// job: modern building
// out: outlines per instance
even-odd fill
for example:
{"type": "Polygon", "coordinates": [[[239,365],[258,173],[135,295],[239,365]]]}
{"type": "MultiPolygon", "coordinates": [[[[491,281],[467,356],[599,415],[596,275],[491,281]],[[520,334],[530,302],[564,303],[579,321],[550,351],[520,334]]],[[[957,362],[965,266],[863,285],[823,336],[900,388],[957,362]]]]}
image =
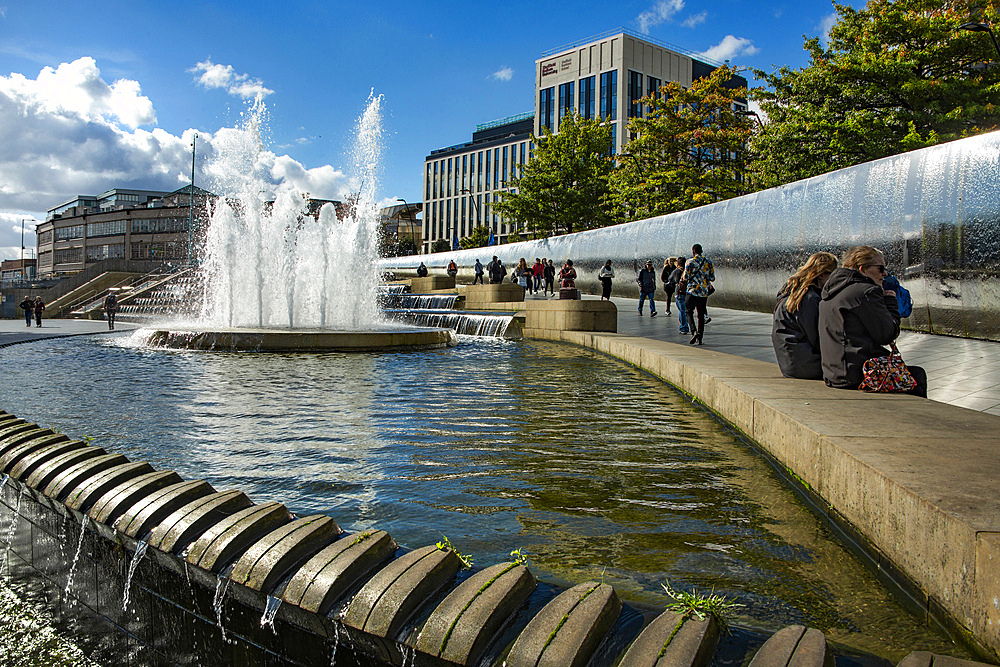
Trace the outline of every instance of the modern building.
{"type": "MultiPolygon", "coordinates": [[[[399,250],[406,241],[412,243],[412,247],[418,252],[422,245],[421,219],[418,217],[422,210],[422,204],[417,203],[411,204],[405,202],[401,204],[381,208],[379,212],[379,217],[382,227],[383,245],[386,250],[399,250]]],[[[410,250],[404,254],[411,254],[410,250]]]]}
{"type": "Polygon", "coordinates": [[[4,282],[12,282],[29,281],[34,279],[36,275],[36,267],[37,259],[30,259],[3,260],[0,264],[0,279],[4,282]]]}
{"type": "MultiPolygon", "coordinates": [[[[656,93],[664,82],[677,82],[686,87],[710,73],[720,65],[682,49],[623,28],[548,51],[535,62],[535,111],[477,126],[471,142],[432,151],[425,159],[423,181],[424,215],[422,252],[427,253],[436,240],[445,239],[453,246],[459,239],[472,234],[478,225],[486,225],[498,243],[504,243],[518,231],[490,209],[498,191],[508,190],[510,181],[520,175],[520,168],[531,156],[531,135],[540,136],[544,128],[558,133],[560,118],[577,111],[585,118],[605,118],[610,121],[614,138],[613,153],[620,154],[628,139],[626,130],[628,119],[643,115],[647,110],[637,100],[656,93]]],[[[743,77],[733,77],[732,87],[747,87],[743,77]]],[[[738,111],[747,109],[744,102],[736,105],[738,111]]]]}

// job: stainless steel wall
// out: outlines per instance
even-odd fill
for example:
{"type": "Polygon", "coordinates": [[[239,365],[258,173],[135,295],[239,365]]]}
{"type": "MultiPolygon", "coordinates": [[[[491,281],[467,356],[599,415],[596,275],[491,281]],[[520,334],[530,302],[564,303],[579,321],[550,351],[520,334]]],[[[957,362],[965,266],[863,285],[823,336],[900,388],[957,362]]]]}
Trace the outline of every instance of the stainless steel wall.
{"type": "Polygon", "coordinates": [[[659,272],[665,256],[690,255],[691,244],[700,243],[715,266],[717,291],[710,301],[718,306],[770,312],[781,283],[813,252],[824,250],[840,255],[845,249],[865,243],[884,250],[891,270],[913,294],[914,310],[907,323],[911,328],[937,333],[1000,340],[1000,131],[872,162],[692,210],[581,233],[507,245],[427,255],[385,259],[381,265],[401,277],[411,276],[421,260],[434,272],[442,272],[451,258],[460,265],[460,282],[471,282],[473,261],[478,257],[485,266],[496,253],[511,269],[522,256],[532,263],[535,257],[553,258],[557,267],[572,257],[580,277],[576,284],[585,291],[599,292],[596,272],[610,258],[615,269],[614,294],[638,298],[636,271],[650,258],[659,272]]]}

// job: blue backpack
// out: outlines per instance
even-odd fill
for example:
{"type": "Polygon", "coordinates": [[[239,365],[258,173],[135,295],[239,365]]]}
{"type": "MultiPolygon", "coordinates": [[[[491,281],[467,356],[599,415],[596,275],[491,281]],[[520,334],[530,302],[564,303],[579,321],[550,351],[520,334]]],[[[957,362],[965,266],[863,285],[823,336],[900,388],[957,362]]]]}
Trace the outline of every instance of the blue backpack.
{"type": "Polygon", "coordinates": [[[910,316],[912,312],[912,299],[909,291],[901,285],[896,277],[889,275],[883,280],[883,289],[892,290],[896,292],[899,315],[904,318],[910,316]]]}

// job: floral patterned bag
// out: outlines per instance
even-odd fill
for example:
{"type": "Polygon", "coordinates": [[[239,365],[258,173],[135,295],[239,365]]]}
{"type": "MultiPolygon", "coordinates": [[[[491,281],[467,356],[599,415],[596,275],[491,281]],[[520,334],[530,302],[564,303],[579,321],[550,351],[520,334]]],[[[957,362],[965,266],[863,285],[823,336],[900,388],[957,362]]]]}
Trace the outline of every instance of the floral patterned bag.
{"type": "Polygon", "coordinates": [[[917,383],[903,361],[895,343],[890,343],[891,351],[890,356],[873,358],[866,361],[863,366],[863,380],[858,388],[862,391],[884,393],[904,393],[916,387],[917,383]]]}

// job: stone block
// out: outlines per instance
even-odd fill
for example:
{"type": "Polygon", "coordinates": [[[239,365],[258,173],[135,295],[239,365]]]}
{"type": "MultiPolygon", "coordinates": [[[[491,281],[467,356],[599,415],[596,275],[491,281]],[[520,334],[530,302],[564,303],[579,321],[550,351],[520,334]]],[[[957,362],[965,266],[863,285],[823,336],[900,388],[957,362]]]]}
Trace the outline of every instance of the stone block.
{"type": "Polygon", "coordinates": [[[63,501],[69,508],[85,513],[106,493],[124,482],[155,472],[149,464],[144,462],[132,462],[115,466],[91,475],[69,491],[63,501]]]}
{"type": "Polygon", "coordinates": [[[452,276],[433,275],[425,277],[415,277],[410,280],[411,293],[419,294],[443,290],[455,289],[456,285],[456,279],[452,276]]]}
{"type": "Polygon", "coordinates": [[[453,591],[438,605],[424,624],[417,641],[416,648],[425,653],[461,665],[476,665],[491,642],[497,637],[501,629],[537,586],[534,578],[525,566],[513,563],[500,563],[481,571],[464,582],[453,591]]]}
{"type": "Polygon", "coordinates": [[[834,667],[834,661],[822,632],[799,625],[795,625],[784,628],[767,640],[758,650],[750,664],[750,667],[834,667]]]}
{"type": "Polygon", "coordinates": [[[128,508],[114,523],[115,528],[133,538],[139,539],[154,528],[173,512],[193,501],[215,493],[214,487],[202,480],[179,482],[165,487],[148,495],[128,508]]]}
{"type": "Polygon", "coordinates": [[[233,514],[253,506],[249,498],[241,491],[232,490],[216,493],[192,501],[173,512],[152,530],[149,540],[150,546],[171,553],[181,552],[203,535],[205,531],[233,514]]]}
{"type": "Polygon", "coordinates": [[[237,558],[268,533],[293,519],[285,506],[275,501],[259,505],[255,505],[224,518],[203,533],[192,545],[186,559],[190,563],[210,571],[218,573],[230,562],[237,558]]]}
{"type": "MultiPolygon", "coordinates": [[[[506,283],[475,285],[468,285],[464,287],[465,310],[485,310],[492,309],[492,304],[525,302],[525,290],[518,285],[507,282],[506,283]]],[[[415,293],[417,289],[411,288],[415,293]]]]}
{"type": "Polygon", "coordinates": [[[526,330],[584,331],[617,332],[617,308],[612,302],[606,301],[584,300],[580,301],[572,300],[530,300],[524,303],[525,323],[526,330]]]}
{"type": "Polygon", "coordinates": [[[165,487],[182,482],[181,477],[177,473],[170,471],[161,471],[146,474],[130,479],[114,486],[99,496],[87,513],[94,520],[112,527],[119,517],[139,502],[165,487]]]}
{"type": "Polygon", "coordinates": [[[515,641],[506,661],[507,667],[583,667],[588,664],[603,639],[615,622],[623,606],[612,586],[595,582],[585,582],[565,591],[545,605],[523,630],[515,641]]]}
{"type": "Polygon", "coordinates": [[[386,531],[368,530],[357,534],[345,535],[310,558],[293,576],[283,592],[282,600],[311,612],[325,615],[336,601],[340,599],[356,582],[368,576],[395,553],[398,547],[386,531]]]}
{"type": "Polygon", "coordinates": [[[0,441],[0,458],[17,447],[23,444],[35,441],[43,441],[47,444],[69,440],[68,436],[56,433],[50,429],[44,428],[35,428],[27,431],[14,434],[9,434],[0,441]]]}
{"type": "Polygon", "coordinates": [[[988,667],[988,663],[977,662],[939,655],[926,651],[914,651],[908,655],[898,663],[898,667],[988,667]]]}
{"type": "MultiPolygon", "coordinates": [[[[31,488],[41,490],[47,487],[54,479],[74,466],[88,460],[107,455],[103,448],[91,447],[79,449],[59,455],[49,461],[44,462],[28,475],[25,484],[31,488]]],[[[123,463],[125,458],[121,457],[123,463]]]]}
{"type": "Polygon", "coordinates": [[[711,663],[719,638],[719,627],[711,616],[699,619],[669,611],[665,611],[646,627],[636,640],[629,647],[618,667],[706,667],[711,663]]]}
{"type": "Polygon", "coordinates": [[[394,640],[406,621],[426,599],[457,573],[462,566],[461,561],[452,549],[441,549],[434,545],[429,545],[406,554],[379,571],[353,598],[344,616],[345,624],[380,637],[394,640]]]}
{"type": "Polygon", "coordinates": [[[250,547],[237,561],[230,576],[233,581],[264,593],[271,593],[274,586],[290,572],[327,545],[341,533],[340,528],[332,518],[324,515],[314,515],[299,519],[278,528],[262,538],[250,547]]]}
{"type": "Polygon", "coordinates": [[[62,502],[69,493],[87,480],[104,471],[128,463],[127,459],[119,454],[107,454],[82,461],[72,466],[53,478],[41,491],[45,495],[62,502]]]}
{"type": "Polygon", "coordinates": [[[11,474],[17,464],[26,457],[40,451],[54,446],[56,447],[70,445],[74,448],[78,448],[86,446],[82,441],[72,441],[60,434],[47,436],[30,440],[7,450],[0,458],[0,473],[11,474]]]}
{"type": "Polygon", "coordinates": [[[972,627],[976,635],[988,645],[994,647],[1000,646],[1000,532],[981,532],[977,534],[975,577],[975,619],[972,627]]]}
{"type": "Polygon", "coordinates": [[[11,435],[39,428],[36,424],[29,423],[22,419],[14,419],[0,425],[0,443],[5,438],[11,435]]]}
{"type": "Polygon", "coordinates": [[[12,466],[9,472],[11,478],[24,481],[41,465],[63,454],[88,447],[81,441],[68,440],[47,445],[23,456],[12,466]]]}
{"type": "Polygon", "coordinates": [[[581,294],[580,290],[575,288],[570,288],[562,287],[559,289],[558,298],[561,300],[581,300],[581,294]]]}

